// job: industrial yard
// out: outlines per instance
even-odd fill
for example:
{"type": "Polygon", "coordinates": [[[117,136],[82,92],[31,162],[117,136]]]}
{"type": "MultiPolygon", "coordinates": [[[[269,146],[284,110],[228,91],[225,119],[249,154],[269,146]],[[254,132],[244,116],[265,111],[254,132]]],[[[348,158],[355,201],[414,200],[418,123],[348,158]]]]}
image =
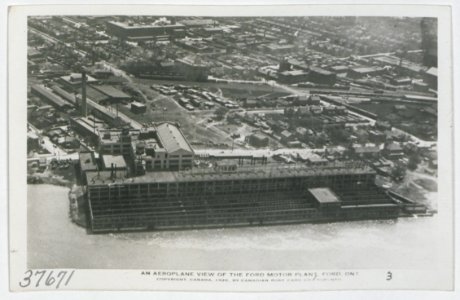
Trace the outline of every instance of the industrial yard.
{"type": "Polygon", "coordinates": [[[143,230],[191,228],[335,221],[384,218],[418,215],[431,216],[436,212],[436,203],[427,200],[417,189],[436,191],[437,165],[437,82],[436,21],[425,18],[344,18],[339,22],[332,18],[201,18],[179,17],[69,17],[29,17],[28,46],[28,182],[66,185],[70,187],[71,214],[76,222],[97,231],[143,230]],[[233,180],[242,176],[248,166],[256,173],[248,182],[233,180]],[[380,32],[395,21],[402,30],[396,32],[380,32]],[[283,170],[277,182],[267,168],[283,170]],[[190,171],[189,180],[181,187],[179,178],[190,171]],[[191,185],[193,176],[202,176],[203,184],[191,185]],[[164,186],[153,184],[165,176],[164,186]],[[303,169],[318,170],[307,176],[303,169]],[[366,177],[353,177],[356,171],[366,177]],[[348,182],[348,189],[344,189],[341,182],[348,182]],[[228,206],[220,207],[222,201],[228,201],[228,206]]]}

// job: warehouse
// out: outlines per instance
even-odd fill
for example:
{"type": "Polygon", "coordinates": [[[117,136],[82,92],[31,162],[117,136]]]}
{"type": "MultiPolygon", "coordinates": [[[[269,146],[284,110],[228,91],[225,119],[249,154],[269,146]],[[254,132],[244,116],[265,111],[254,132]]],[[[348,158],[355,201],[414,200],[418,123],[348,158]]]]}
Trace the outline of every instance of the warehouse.
{"type": "Polygon", "coordinates": [[[58,109],[64,111],[69,109],[73,106],[68,102],[67,102],[60,97],[52,93],[53,92],[44,86],[40,85],[33,85],[31,88],[31,93],[39,97],[43,100],[52,105],[58,109]]]}
{"type": "Polygon", "coordinates": [[[310,67],[309,70],[309,75],[308,80],[311,82],[321,84],[334,85],[336,82],[336,74],[334,73],[321,68],[315,67],[310,67]]]}
{"type": "Polygon", "coordinates": [[[103,102],[107,104],[114,103],[126,103],[130,101],[132,97],[122,91],[112,86],[108,85],[93,85],[92,87],[99,92],[106,96],[106,97],[103,102]]]}
{"type": "Polygon", "coordinates": [[[131,112],[135,113],[136,114],[140,114],[145,113],[147,109],[145,105],[141,103],[134,101],[133,103],[132,101],[130,108],[131,112]]]}
{"type": "Polygon", "coordinates": [[[177,23],[173,24],[146,24],[142,25],[131,22],[128,23],[111,21],[107,23],[107,33],[117,36],[119,38],[132,41],[141,40],[147,40],[166,35],[170,35],[176,37],[182,37],[184,34],[184,29],[187,27],[182,24],[177,23]]]}
{"type": "Polygon", "coordinates": [[[245,138],[245,141],[252,146],[258,148],[267,147],[269,143],[269,141],[268,137],[263,135],[259,133],[255,133],[250,135],[245,138]]]}
{"type": "Polygon", "coordinates": [[[115,177],[112,171],[87,172],[87,194],[90,211],[91,226],[92,232],[101,232],[127,230],[190,228],[318,222],[346,219],[395,218],[399,216],[400,208],[388,195],[374,185],[375,173],[370,168],[343,164],[328,168],[264,166],[259,167],[253,165],[228,171],[204,170],[151,172],[139,177],[127,178],[119,174],[115,177]]]}
{"type": "Polygon", "coordinates": [[[369,75],[369,76],[373,76],[381,74],[383,71],[383,69],[382,68],[374,67],[360,67],[356,68],[353,68],[349,70],[347,76],[349,76],[351,78],[357,79],[362,78],[369,75]]]}

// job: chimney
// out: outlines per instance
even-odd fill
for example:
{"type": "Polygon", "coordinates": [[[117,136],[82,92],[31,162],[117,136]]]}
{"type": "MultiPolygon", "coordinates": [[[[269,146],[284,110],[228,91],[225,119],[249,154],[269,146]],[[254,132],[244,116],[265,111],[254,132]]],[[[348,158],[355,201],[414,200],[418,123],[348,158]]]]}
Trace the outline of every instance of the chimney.
{"type": "Polygon", "coordinates": [[[81,105],[80,110],[81,108],[81,113],[82,117],[86,117],[87,115],[87,108],[86,89],[86,82],[87,78],[86,75],[86,71],[83,70],[81,74],[82,79],[82,94],[81,105]]]}

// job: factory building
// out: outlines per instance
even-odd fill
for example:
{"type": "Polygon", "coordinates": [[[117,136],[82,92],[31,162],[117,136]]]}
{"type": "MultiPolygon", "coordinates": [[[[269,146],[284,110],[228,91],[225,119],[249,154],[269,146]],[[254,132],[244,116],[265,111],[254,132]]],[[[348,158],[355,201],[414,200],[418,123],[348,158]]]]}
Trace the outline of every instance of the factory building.
{"type": "Polygon", "coordinates": [[[336,74],[332,72],[316,67],[308,67],[308,70],[302,69],[286,70],[278,73],[278,82],[283,83],[291,84],[309,81],[314,83],[321,84],[334,85],[336,82],[336,74]]]}
{"type": "Polygon", "coordinates": [[[163,169],[173,170],[191,169],[194,156],[193,150],[177,126],[168,123],[164,123],[156,127],[155,133],[149,135],[156,137],[144,140],[145,144],[144,151],[139,151],[139,147],[135,153],[141,154],[142,159],[145,163],[145,169],[148,171],[165,170],[163,169]]]}
{"type": "Polygon", "coordinates": [[[268,137],[262,134],[258,133],[253,133],[245,138],[245,141],[252,146],[258,148],[267,147],[269,143],[269,141],[268,137]]]}
{"type": "Polygon", "coordinates": [[[60,110],[67,110],[71,108],[72,106],[71,104],[52,92],[53,91],[49,89],[42,85],[33,85],[31,88],[31,93],[36,96],[50,104],[56,108],[60,110]]]}
{"type": "Polygon", "coordinates": [[[368,76],[373,76],[382,74],[384,70],[383,68],[375,67],[356,67],[358,68],[353,68],[349,70],[347,76],[351,78],[357,79],[362,78],[368,76]]]}
{"type": "Polygon", "coordinates": [[[87,172],[87,196],[89,205],[91,228],[93,232],[105,232],[110,231],[183,228],[196,228],[316,222],[347,220],[398,218],[401,208],[389,195],[374,184],[375,174],[370,168],[356,165],[336,165],[328,167],[296,166],[251,166],[236,168],[202,170],[151,172],[142,176],[127,178],[121,174],[107,171],[95,172],[87,172]]]}
{"type": "Polygon", "coordinates": [[[128,23],[111,21],[107,23],[107,33],[115,36],[121,39],[132,41],[151,40],[156,39],[161,37],[170,36],[174,37],[181,38],[185,36],[185,31],[186,26],[182,24],[170,22],[170,23],[163,22],[159,22],[151,24],[136,24],[132,22],[126,22],[128,23]]]}
{"type": "Polygon", "coordinates": [[[137,138],[139,131],[125,128],[120,130],[119,129],[113,130],[112,129],[104,130],[99,131],[99,152],[102,154],[119,155],[123,155],[132,156],[133,154],[132,144],[137,138]]]}
{"type": "Polygon", "coordinates": [[[99,149],[100,153],[108,155],[121,155],[128,161],[132,161],[134,171],[139,174],[152,171],[191,169],[194,156],[194,152],[190,145],[179,128],[175,125],[168,123],[164,123],[157,126],[138,130],[127,129],[117,130],[103,130],[99,131],[99,149]]]}
{"type": "Polygon", "coordinates": [[[126,162],[123,156],[121,155],[112,155],[104,154],[106,155],[102,155],[102,161],[101,159],[102,164],[102,168],[106,170],[125,171],[126,171],[128,167],[126,162]]]}
{"type": "Polygon", "coordinates": [[[87,117],[81,117],[69,118],[69,122],[73,130],[78,133],[90,140],[97,143],[99,136],[99,131],[104,129],[104,123],[100,120],[91,115],[87,117]]]}
{"type": "MultiPolygon", "coordinates": [[[[125,103],[129,102],[131,100],[131,96],[116,88],[110,85],[93,85],[92,88],[96,90],[104,96],[104,100],[102,101],[97,101],[102,104],[125,103]]],[[[89,97],[92,99],[94,98],[89,97]]]]}
{"type": "Polygon", "coordinates": [[[428,85],[431,89],[437,90],[438,78],[437,69],[436,67],[432,67],[430,68],[422,74],[424,80],[428,85]]]}
{"type": "Polygon", "coordinates": [[[135,101],[131,103],[130,108],[131,112],[132,112],[136,114],[141,114],[146,112],[147,108],[145,104],[138,102],[135,101]]]}
{"type": "Polygon", "coordinates": [[[80,152],[79,154],[78,167],[80,174],[80,178],[84,184],[87,184],[86,179],[86,175],[85,177],[86,172],[94,171],[98,171],[99,169],[95,156],[93,152],[80,152]]]}
{"type": "Polygon", "coordinates": [[[309,70],[309,81],[315,83],[321,84],[334,85],[336,82],[336,74],[334,73],[321,68],[315,67],[310,67],[309,70]]]}
{"type": "MultiPolygon", "coordinates": [[[[82,85],[82,73],[71,73],[73,74],[63,76],[58,79],[58,83],[59,83],[67,90],[73,92],[79,91],[81,89],[82,85]]],[[[94,78],[88,75],[86,75],[86,83],[90,84],[99,82],[94,78]]]]}
{"type": "Polygon", "coordinates": [[[278,81],[281,83],[293,84],[295,83],[304,82],[309,80],[309,73],[305,71],[301,70],[293,70],[289,71],[285,71],[278,73],[278,81]]]}

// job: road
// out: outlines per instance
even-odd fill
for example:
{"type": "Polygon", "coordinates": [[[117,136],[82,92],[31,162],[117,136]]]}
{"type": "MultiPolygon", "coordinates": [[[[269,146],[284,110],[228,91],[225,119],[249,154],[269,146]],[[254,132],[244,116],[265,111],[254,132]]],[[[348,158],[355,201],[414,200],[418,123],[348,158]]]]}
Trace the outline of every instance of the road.
{"type": "Polygon", "coordinates": [[[28,121],[28,126],[32,132],[33,132],[38,136],[40,140],[41,146],[45,149],[53,156],[63,156],[67,155],[67,152],[58,146],[53,143],[47,136],[43,135],[42,131],[38,129],[30,123],[28,121]]]}

